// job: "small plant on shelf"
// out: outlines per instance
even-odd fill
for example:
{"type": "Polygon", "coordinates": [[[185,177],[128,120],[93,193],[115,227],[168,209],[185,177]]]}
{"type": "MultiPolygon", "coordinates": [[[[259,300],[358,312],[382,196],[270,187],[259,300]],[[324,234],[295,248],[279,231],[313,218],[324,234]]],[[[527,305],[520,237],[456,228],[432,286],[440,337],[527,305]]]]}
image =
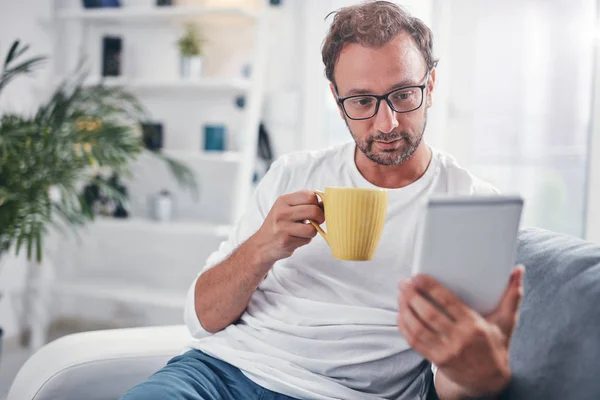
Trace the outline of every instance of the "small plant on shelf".
{"type": "Polygon", "coordinates": [[[204,41],[196,25],[189,23],[185,27],[185,31],[183,35],[177,42],[179,50],[180,56],[181,67],[180,71],[183,78],[199,78],[202,73],[202,66],[204,45],[204,41]]]}

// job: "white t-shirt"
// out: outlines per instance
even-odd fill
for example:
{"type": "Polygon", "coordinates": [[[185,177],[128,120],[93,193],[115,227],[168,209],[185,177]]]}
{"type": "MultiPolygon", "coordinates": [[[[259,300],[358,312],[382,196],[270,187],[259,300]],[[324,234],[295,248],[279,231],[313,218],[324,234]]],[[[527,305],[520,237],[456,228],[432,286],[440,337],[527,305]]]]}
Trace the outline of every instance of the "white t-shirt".
{"type": "MultiPolygon", "coordinates": [[[[237,367],[254,382],[270,390],[301,399],[406,399],[425,398],[424,370],[430,365],[409,347],[397,328],[397,312],[398,283],[411,275],[414,241],[420,206],[432,194],[489,194],[495,192],[494,188],[462,169],[451,156],[433,149],[432,160],[425,174],[417,181],[403,188],[389,190],[389,203],[383,234],[373,260],[353,262],[333,259],[329,248],[319,234],[310,244],[300,248],[289,258],[277,262],[252,296],[246,310],[238,322],[214,334],[207,333],[199,323],[194,306],[194,282],[189,291],[185,313],[185,321],[195,339],[191,346],[237,367]]],[[[201,273],[221,262],[237,247],[258,230],[276,199],[281,195],[304,189],[324,190],[326,186],[374,188],[359,172],[354,161],[355,143],[350,142],[341,146],[314,152],[304,152],[286,155],[277,160],[259,184],[247,212],[218,250],[211,255],[201,273]]]]}

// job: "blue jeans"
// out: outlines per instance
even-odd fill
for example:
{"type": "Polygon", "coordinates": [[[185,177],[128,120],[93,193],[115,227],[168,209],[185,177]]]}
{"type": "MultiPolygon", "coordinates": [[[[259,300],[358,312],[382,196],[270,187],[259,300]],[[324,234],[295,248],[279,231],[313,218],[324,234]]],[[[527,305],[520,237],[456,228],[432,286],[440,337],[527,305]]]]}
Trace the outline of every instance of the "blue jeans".
{"type": "Polygon", "coordinates": [[[222,361],[212,357],[198,350],[191,350],[170,360],[167,365],[143,382],[132,388],[120,400],[295,400],[290,397],[270,391],[256,384],[245,376],[240,370],[222,361]]]}

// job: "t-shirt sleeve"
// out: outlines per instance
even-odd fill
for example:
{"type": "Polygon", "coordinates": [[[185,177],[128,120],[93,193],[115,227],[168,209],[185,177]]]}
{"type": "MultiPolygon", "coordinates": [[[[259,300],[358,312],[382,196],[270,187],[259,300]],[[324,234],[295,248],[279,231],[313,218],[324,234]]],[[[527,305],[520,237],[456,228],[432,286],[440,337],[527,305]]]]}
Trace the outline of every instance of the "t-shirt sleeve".
{"type": "Polygon", "coordinates": [[[472,185],[472,195],[500,195],[501,193],[496,187],[489,183],[478,178],[474,178],[472,185]]]}
{"type": "Polygon", "coordinates": [[[231,230],[228,236],[206,260],[202,269],[188,290],[184,312],[184,321],[194,339],[211,335],[202,326],[197,316],[195,308],[195,288],[197,280],[202,274],[224,261],[233,251],[243,243],[259,229],[277,197],[281,194],[282,185],[285,181],[282,164],[279,160],[274,162],[269,170],[260,182],[251,198],[244,214],[231,230]]]}

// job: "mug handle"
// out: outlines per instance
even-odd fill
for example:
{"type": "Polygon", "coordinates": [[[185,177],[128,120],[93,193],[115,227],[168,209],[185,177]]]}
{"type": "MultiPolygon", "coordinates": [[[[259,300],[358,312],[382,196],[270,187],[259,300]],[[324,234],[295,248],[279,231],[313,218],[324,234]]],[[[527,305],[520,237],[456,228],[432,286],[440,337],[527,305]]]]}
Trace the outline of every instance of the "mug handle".
{"type": "MultiPolygon", "coordinates": [[[[309,220],[309,221],[316,229],[321,235],[327,244],[329,245],[327,234],[315,221],[309,220]]],[[[313,193],[321,198],[321,199],[324,205],[325,203],[325,194],[322,192],[317,190],[313,190],[313,193]]]]}

